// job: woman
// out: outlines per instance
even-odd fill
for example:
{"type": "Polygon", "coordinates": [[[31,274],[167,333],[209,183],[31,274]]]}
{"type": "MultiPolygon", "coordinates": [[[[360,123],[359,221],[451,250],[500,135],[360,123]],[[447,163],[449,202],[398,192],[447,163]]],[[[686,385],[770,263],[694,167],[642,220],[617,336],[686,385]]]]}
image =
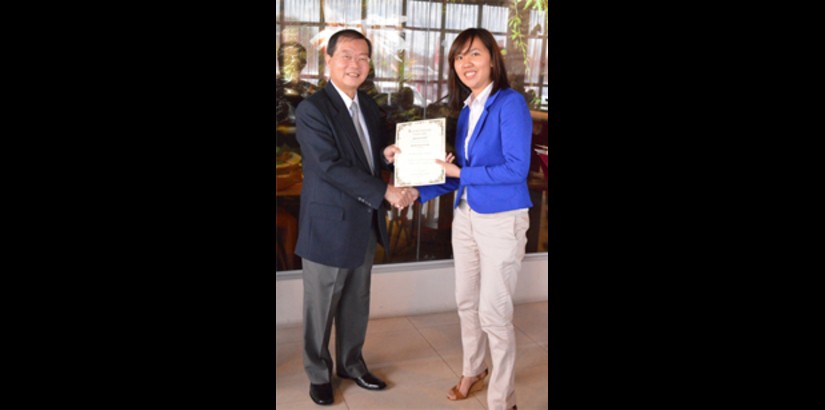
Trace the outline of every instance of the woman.
{"type": "Polygon", "coordinates": [[[512,299],[525,250],[527,229],[529,225],[528,210],[531,206],[527,183],[530,161],[532,122],[528,107],[522,95],[510,89],[499,46],[491,33],[483,29],[467,29],[458,35],[449,52],[450,73],[448,83],[451,106],[461,110],[456,129],[457,165],[452,163],[454,156],[448,153],[445,161],[435,160],[446,169],[447,181],[442,185],[417,187],[420,203],[457,190],[452,231],[452,242],[456,273],[456,299],[460,318],[463,350],[463,376],[447,395],[450,400],[463,400],[489,374],[483,360],[489,343],[493,368],[488,386],[488,410],[516,409],[514,365],[516,352],[515,332],[512,324],[513,308],[512,299]]]}

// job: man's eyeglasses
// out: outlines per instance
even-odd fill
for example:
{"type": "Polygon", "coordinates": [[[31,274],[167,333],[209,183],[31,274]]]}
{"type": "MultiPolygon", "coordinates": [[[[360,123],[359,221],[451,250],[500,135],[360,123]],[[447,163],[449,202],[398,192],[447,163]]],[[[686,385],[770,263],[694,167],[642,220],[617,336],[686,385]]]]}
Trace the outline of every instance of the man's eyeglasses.
{"type": "Polygon", "coordinates": [[[342,54],[338,55],[342,61],[348,64],[354,61],[360,64],[367,64],[370,62],[370,58],[365,56],[361,56],[355,57],[351,55],[347,54],[342,54]]]}

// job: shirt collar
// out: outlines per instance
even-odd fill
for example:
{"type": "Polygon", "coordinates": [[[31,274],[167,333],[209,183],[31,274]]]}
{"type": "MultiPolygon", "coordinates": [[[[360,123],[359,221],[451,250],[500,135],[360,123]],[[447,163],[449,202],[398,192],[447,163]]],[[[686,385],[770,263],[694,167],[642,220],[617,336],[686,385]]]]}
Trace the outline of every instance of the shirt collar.
{"type": "Polygon", "coordinates": [[[351,108],[353,101],[358,102],[358,95],[357,91],[356,91],[354,99],[350,98],[347,94],[337,87],[331,79],[330,82],[342,98],[348,111],[351,111],[351,108]]]}
{"type": "Polygon", "coordinates": [[[479,94],[478,98],[474,99],[474,95],[471,93],[464,102],[464,106],[470,105],[474,103],[474,101],[478,101],[482,106],[486,103],[486,99],[488,98],[493,86],[494,82],[492,82],[479,94]]]}

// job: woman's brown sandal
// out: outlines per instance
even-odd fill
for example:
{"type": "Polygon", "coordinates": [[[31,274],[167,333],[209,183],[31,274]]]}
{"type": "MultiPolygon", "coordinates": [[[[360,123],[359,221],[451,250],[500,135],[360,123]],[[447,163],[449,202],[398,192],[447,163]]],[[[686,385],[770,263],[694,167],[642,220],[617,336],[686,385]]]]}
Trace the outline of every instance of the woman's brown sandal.
{"type": "Polygon", "coordinates": [[[489,374],[488,369],[485,369],[482,373],[477,376],[475,381],[471,384],[469,388],[466,396],[460,392],[460,387],[463,380],[464,376],[461,377],[457,385],[453,386],[450,390],[447,398],[452,401],[463,400],[470,396],[476,386],[483,387],[483,383],[479,383],[489,374]]]}

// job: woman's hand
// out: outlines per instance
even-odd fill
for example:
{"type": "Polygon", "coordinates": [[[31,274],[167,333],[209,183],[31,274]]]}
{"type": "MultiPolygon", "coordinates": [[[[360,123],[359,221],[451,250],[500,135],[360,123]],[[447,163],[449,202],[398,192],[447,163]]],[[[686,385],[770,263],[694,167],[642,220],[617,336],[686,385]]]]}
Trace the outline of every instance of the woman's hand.
{"type": "Polygon", "coordinates": [[[449,177],[459,178],[461,169],[456,165],[452,163],[456,157],[451,153],[447,153],[444,161],[436,159],[435,161],[444,168],[446,172],[446,176],[449,177]]]}

